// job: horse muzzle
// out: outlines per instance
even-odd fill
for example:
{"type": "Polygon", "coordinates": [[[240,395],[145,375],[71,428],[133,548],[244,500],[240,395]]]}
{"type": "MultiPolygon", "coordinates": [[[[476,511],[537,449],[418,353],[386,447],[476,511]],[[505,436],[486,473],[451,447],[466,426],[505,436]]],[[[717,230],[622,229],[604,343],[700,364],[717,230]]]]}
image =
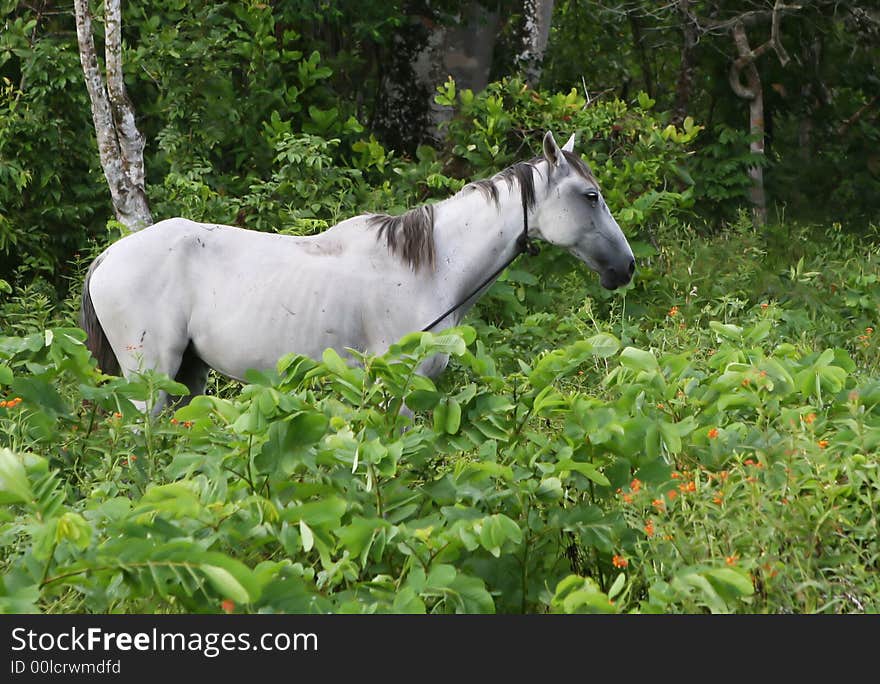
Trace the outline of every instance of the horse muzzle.
{"type": "Polygon", "coordinates": [[[610,266],[600,275],[600,283],[606,289],[613,290],[626,285],[631,281],[635,270],[635,263],[634,258],[630,258],[624,265],[617,267],[610,266]]]}

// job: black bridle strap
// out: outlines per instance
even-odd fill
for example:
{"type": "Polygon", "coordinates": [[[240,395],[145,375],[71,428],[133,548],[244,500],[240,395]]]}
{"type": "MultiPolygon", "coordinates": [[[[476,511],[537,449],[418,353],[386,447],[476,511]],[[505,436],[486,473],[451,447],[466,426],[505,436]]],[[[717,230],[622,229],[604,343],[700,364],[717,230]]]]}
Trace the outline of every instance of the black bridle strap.
{"type": "Polygon", "coordinates": [[[447,310],[433,321],[422,329],[421,332],[428,331],[467,302],[491,282],[521,254],[525,252],[532,256],[536,256],[539,252],[539,247],[528,237],[528,209],[525,195],[522,199],[523,213],[523,231],[518,237],[516,242],[517,248],[515,252],[505,263],[486,278],[465,298],[447,310]]]}

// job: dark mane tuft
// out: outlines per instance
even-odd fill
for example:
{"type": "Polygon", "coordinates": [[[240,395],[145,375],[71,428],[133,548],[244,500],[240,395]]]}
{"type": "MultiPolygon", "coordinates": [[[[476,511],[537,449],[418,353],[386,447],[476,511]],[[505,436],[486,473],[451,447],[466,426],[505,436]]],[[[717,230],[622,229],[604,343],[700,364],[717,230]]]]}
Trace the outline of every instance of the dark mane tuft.
{"type": "Polygon", "coordinates": [[[471,182],[465,188],[479,191],[488,200],[494,202],[497,206],[499,199],[497,183],[501,181],[506,183],[510,188],[515,181],[521,189],[523,200],[527,208],[533,207],[536,201],[535,192],[534,174],[537,170],[536,165],[543,157],[536,157],[530,160],[516,163],[489,178],[471,182]]]}
{"type": "Polygon", "coordinates": [[[389,251],[399,256],[416,272],[426,264],[433,270],[435,263],[435,248],[433,235],[434,217],[433,205],[423,205],[414,208],[397,217],[384,214],[371,215],[368,219],[370,225],[378,228],[378,239],[384,238],[389,251]]]}
{"type": "Polygon", "coordinates": [[[598,183],[589,166],[578,154],[564,150],[563,153],[567,161],[572,169],[587,180],[593,183],[598,187],[598,183]]]}
{"type": "MultiPolygon", "coordinates": [[[[516,163],[489,178],[471,182],[465,188],[479,191],[488,200],[498,204],[499,199],[497,183],[504,182],[510,187],[515,183],[519,185],[526,208],[532,208],[536,202],[534,175],[537,171],[537,164],[545,158],[542,156],[538,156],[529,160],[516,163]]],[[[570,166],[575,172],[594,184],[598,185],[589,167],[577,154],[563,150],[564,155],[570,166]]]]}

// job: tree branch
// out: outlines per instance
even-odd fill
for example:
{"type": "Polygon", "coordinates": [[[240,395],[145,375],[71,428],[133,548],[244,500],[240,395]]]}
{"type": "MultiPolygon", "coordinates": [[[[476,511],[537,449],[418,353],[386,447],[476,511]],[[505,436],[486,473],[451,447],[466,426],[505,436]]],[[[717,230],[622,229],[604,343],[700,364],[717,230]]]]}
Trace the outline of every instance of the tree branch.
{"type": "Polygon", "coordinates": [[[790,12],[802,10],[802,5],[787,5],[782,3],[781,0],[777,0],[772,10],[753,10],[745,12],[733,18],[722,21],[710,22],[706,22],[699,25],[703,33],[709,33],[722,34],[732,29],[735,25],[739,23],[748,28],[756,25],[765,23],[769,19],[773,21],[774,15],[780,15],[790,12]]]}
{"type": "Polygon", "coordinates": [[[754,64],[755,54],[749,47],[745,26],[741,23],[736,23],[732,29],[732,36],[739,55],[730,67],[729,80],[731,87],[737,96],[744,99],[751,100],[755,98],[757,94],[754,89],[755,79],[751,71],[756,69],[754,64]],[[741,76],[745,69],[748,85],[743,84],[741,76]]]}

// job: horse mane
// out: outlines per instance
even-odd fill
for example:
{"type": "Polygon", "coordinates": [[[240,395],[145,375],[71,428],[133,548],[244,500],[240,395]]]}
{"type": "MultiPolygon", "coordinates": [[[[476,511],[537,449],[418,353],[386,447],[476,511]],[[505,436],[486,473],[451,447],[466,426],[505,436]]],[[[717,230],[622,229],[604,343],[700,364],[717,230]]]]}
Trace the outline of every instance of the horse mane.
{"type": "Polygon", "coordinates": [[[385,239],[389,251],[399,256],[414,271],[418,271],[425,263],[433,269],[435,262],[435,248],[433,236],[434,216],[434,205],[421,205],[397,216],[382,214],[368,216],[369,225],[378,227],[377,239],[385,239]]]}
{"type": "MultiPolygon", "coordinates": [[[[400,215],[375,214],[368,217],[369,226],[378,227],[377,239],[384,239],[390,252],[397,255],[416,272],[425,264],[433,270],[435,263],[435,247],[433,235],[434,219],[434,205],[420,205],[400,215]]],[[[534,173],[538,172],[537,165],[544,157],[540,155],[529,160],[518,162],[488,178],[474,181],[465,186],[463,190],[476,190],[498,207],[499,201],[498,182],[504,182],[511,188],[515,182],[520,187],[524,204],[528,210],[536,204],[534,173]]],[[[578,155],[567,151],[562,151],[574,172],[595,183],[595,179],[589,167],[578,155]]]]}
{"type": "MultiPolygon", "coordinates": [[[[518,162],[489,178],[471,182],[463,189],[471,189],[479,191],[487,200],[492,202],[497,206],[499,201],[498,182],[505,182],[510,189],[515,181],[521,189],[524,204],[527,209],[532,208],[536,202],[534,173],[538,172],[537,164],[545,158],[540,155],[529,160],[518,162]]],[[[588,165],[575,153],[563,150],[563,154],[569,165],[574,171],[589,181],[598,185],[588,165]]]]}

